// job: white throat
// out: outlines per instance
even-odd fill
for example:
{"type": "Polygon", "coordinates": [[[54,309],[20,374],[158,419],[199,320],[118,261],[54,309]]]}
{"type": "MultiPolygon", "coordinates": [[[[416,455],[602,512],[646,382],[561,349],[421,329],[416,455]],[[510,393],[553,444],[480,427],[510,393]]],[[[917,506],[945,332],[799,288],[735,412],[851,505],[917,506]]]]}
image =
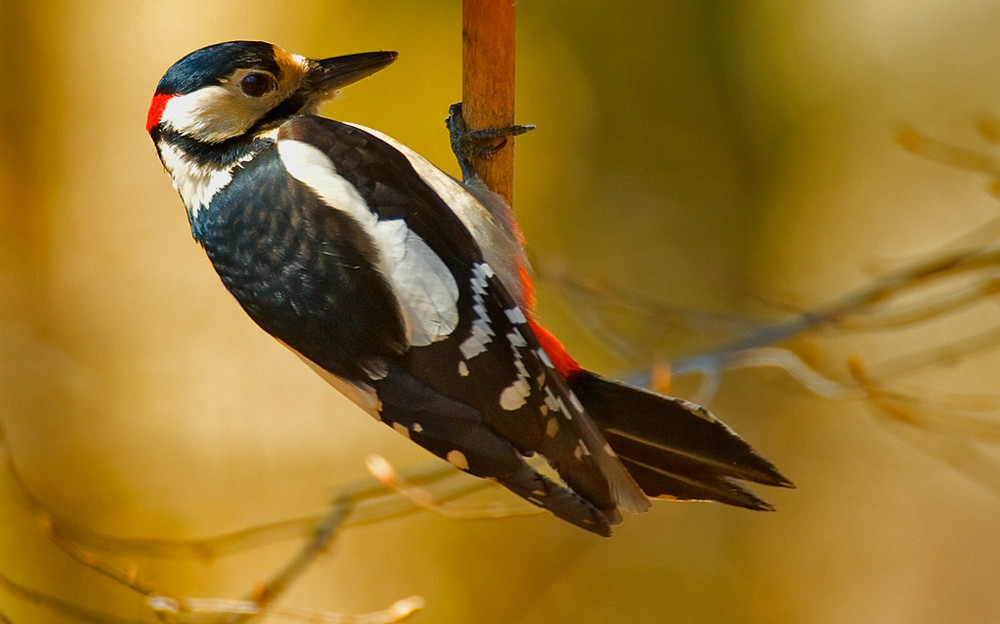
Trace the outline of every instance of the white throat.
{"type": "MultiPolygon", "coordinates": [[[[158,144],[161,160],[171,177],[173,185],[180,195],[191,217],[195,217],[199,211],[208,206],[213,197],[231,182],[236,169],[256,156],[258,151],[250,151],[232,163],[221,165],[209,162],[200,162],[185,151],[165,140],[161,139],[158,144]]],[[[258,138],[272,138],[277,135],[275,130],[258,136],[258,138]]]]}

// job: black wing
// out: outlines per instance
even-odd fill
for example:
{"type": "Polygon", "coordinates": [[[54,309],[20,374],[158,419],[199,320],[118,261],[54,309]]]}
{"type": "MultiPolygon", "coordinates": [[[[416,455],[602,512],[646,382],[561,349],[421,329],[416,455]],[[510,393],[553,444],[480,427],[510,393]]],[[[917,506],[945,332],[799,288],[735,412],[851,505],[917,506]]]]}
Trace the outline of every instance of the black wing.
{"type": "MultiPolygon", "coordinates": [[[[422,239],[447,267],[458,288],[458,323],[452,332],[441,339],[390,358],[390,370],[405,371],[405,376],[391,374],[375,383],[380,395],[398,397],[392,404],[394,415],[384,406],[383,418],[419,424],[426,433],[435,410],[421,409],[423,423],[404,413],[406,393],[413,392],[413,382],[425,385],[429,392],[472,409],[488,431],[496,434],[522,455],[542,454],[555,468],[570,487],[614,522],[619,520],[618,504],[639,511],[649,503],[622,467],[559,374],[552,368],[517,303],[486,263],[474,237],[428,181],[398,149],[362,129],[319,117],[298,117],[283,125],[277,140],[295,140],[318,148],[330,161],[336,173],[351,185],[380,220],[404,219],[410,230],[422,239]]],[[[432,429],[441,441],[469,439],[444,417],[432,429]]],[[[433,450],[429,436],[412,436],[414,440],[433,450]]],[[[552,495],[540,488],[535,497],[552,495]]]]}
{"type": "Polygon", "coordinates": [[[381,370],[385,355],[402,353],[407,349],[402,323],[394,297],[370,260],[373,254],[370,241],[356,222],[338,211],[332,210],[300,183],[289,176],[272,145],[236,171],[232,181],[213,198],[210,209],[203,209],[197,216],[196,237],[203,246],[223,282],[254,321],[272,335],[333,374],[356,383],[367,381],[372,373],[381,370]]]}

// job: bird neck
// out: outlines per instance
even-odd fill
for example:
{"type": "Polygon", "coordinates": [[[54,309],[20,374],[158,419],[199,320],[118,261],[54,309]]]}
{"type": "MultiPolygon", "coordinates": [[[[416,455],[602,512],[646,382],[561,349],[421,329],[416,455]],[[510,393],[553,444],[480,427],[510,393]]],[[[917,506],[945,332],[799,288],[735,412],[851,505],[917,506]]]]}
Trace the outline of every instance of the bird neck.
{"type": "Polygon", "coordinates": [[[193,222],[199,212],[209,206],[213,196],[231,182],[236,169],[253,158],[262,150],[274,143],[274,132],[253,135],[247,134],[214,143],[205,142],[171,131],[165,131],[157,138],[156,143],[160,157],[183,201],[193,222]]]}

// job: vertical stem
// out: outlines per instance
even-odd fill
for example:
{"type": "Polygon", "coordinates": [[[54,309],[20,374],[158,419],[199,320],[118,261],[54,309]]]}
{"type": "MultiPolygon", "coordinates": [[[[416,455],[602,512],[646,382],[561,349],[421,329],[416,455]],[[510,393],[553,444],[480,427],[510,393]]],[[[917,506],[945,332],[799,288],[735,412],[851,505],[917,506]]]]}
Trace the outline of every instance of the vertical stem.
{"type": "MultiPolygon", "coordinates": [[[[514,0],[463,0],[463,114],[469,130],[506,127],[514,125],[515,22],[514,0]]],[[[504,197],[509,204],[513,201],[513,138],[509,137],[503,148],[488,158],[473,157],[472,162],[479,176],[490,189],[504,197]]]]}

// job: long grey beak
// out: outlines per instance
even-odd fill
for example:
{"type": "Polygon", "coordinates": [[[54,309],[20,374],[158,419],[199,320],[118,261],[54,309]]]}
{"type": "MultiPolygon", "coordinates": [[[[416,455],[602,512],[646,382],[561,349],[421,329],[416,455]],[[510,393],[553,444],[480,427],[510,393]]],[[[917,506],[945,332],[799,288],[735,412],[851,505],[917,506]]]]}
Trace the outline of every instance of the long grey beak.
{"type": "Polygon", "coordinates": [[[380,51],[354,54],[335,57],[314,61],[315,65],[304,78],[304,83],[308,90],[317,93],[326,93],[346,86],[371,75],[392,63],[398,57],[398,53],[390,51],[380,51]]]}

